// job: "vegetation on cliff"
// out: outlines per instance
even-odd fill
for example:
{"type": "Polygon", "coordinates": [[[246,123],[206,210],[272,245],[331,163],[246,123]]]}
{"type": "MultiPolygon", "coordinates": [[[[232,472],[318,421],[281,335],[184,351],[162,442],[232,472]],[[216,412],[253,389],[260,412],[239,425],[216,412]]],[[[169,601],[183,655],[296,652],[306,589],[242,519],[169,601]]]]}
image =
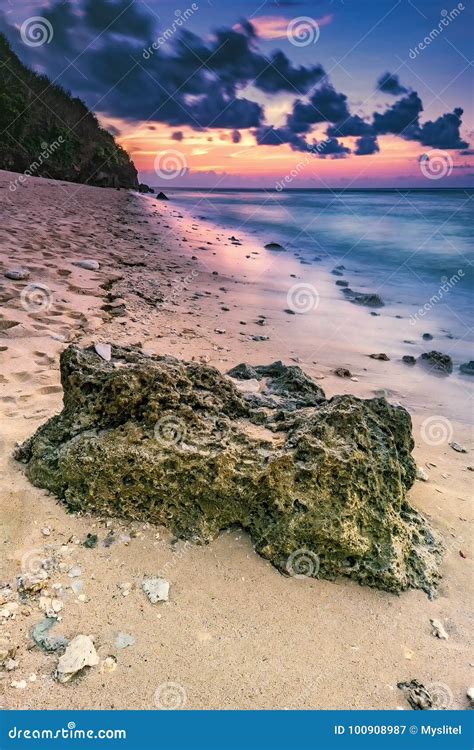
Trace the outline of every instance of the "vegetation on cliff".
{"type": "Polygon", "coordinates": [[[31,176],[38,176],[111,187],[138,188],[137,171],[125,150],[116,143],[112,135],[100,126],[95,116],[80,99],[74,97],[57,84],[27,68],[14,53],[5,37],[0,34],[0,169],[26,173],[31,176]]]}

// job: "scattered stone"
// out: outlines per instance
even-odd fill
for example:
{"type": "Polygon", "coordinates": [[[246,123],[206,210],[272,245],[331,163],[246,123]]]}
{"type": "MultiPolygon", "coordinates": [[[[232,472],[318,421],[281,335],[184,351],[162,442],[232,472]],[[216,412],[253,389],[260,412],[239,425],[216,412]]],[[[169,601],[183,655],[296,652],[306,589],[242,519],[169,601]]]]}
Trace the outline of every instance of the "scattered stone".
{"type": "Polygon", "coordinates": [[[286,251],[286,248],[280,244],[276,242],[271,242],[264,245],[265,249],[275,251],[286,251]]]}
{"type": "Polygon", "coordinates": [[[57,619],[54,617],[48,617],[35,625],[32,631],[32,638],[35,644],[43,651],[47,653],[59,651],[67,647],[69,641],[62,636],[52,637],[49,636],[49,632],[57,623],[57,619]]]}
{"type": "Polygon", "coordinates": [[[118,584],[118,587],[121,592],[122,596],[124,597],[128,596],[131,592],[132,588],[132,584],[127,582],[123,582],[118,584]]]}
{"type": "Polygon", "coordinates": [[[432,635],[440,639],[447,640],[449,639],[449,636],[440,620],[431,617],[430,622],[432,626],[432,635]]]}
{"type": "Polygon", "coordinates": [[[450,447],[455,451],[461,453],[467,453],[467,449],[458,443],[454,441],[453,441],[449,443],[450,447]]]}
{"type": "Polygon", "coordinates": [[[88,533],[86,538],[83,543],[84,548],[92,549],[96,548],[98,544],[98,535],[96,534],[88,533]]]}
{"type": "Polygon", "coordinates": [[[100,671],[103,673],[111,673],[115,671],[117,667],[117,659],[115,656],[111,655],[102,660],[100,667],[100,671]]]}
{"type": "Polygon", "coordinates": [[[294,310],[290,308],[286,308],[285,310],[284,308],[284,312],[290,315],[294,315],[296,314],[294,310]]]}
{"type": "Polygon", "coordinates": [[[404,355],[402,358],[402,360],[405,364],[414,365],[416,364],[416,359],[414,356],[410,355],[404,355]]]}
{"type": "Polygon", "coordinates": [[[433,339],[433,335],[429,333],[425,333],[422,335],[422,339],[425,340],[431,340],[433,339]]]}
{"type": "Polygon", "coordinates": [[[233,378],[241,380],[258,379],[258,374],[256,370],[252,367],[245,363],[241,363],[228,371],[228,375],[233,378]]]}
{"type": "Polygon", "coordinates": [[[164,525],[180,538],[194,538],[202,544],[216,538],[222,530],[239,523],[247,529],[259,553],[285,572],[294,571],[294,552],[310,548],[318,558],[318,565],[310,566],[310,575],[331,578],[344,574],[362,583],[392,591],[418,587],[431,593],[439,577],[440,545],[424,517],[409,505],[406,495],[415,480],[416,468],[411,453],[414,445],[409,414],[402,407],[391,405],[384,398],[360,399],[350,395],[336,396],[327,401],[320,385],[296,365],[287,366],[279,362],[252,368],[262,386],[261,393],[240,394],[229,378],[210,365],[145,354],[133,347],[113,347],[113,364],[104,361],[92,350],[71,346],[61,354],[61,374],[64,391],[64,411],[39,428],[39,432],[18,449],[16,456],[25,462],[27,478],[57,494],[76,510],[126,517],[164,525]],[[159,427],[171,419],[179,438],[163,441],[159,427]]]}
{"type": "Polygon", "coordinates": [[[459,369],[461,373],[468,375],[474,375],[474,360],[469,361],[469,362],[461,364],[459,369]]]}
{"type": "Polygon", "coordinates": [[[16,268],[10,269],[4,272],[4,276],[9,279],[15,281],[19,281],[26,280],[30,277],[30,273],[27,269],[21,268],[16,268]]]}
{"type": "Polygon", "coordinates": [[[56,679],[61,683],[65,683],[69,681],[76,675],[81,672],[84,668],[96,666],[99,664],[99,659],[93,643],[90,637],[85,635],[80,634],[73,639],[67,647],[65,652],[59,659],[55,675],[56,679]]]}
{"type": "Polygon", "coordinates": [[[261,335],[252,335],[250,340],[262,342],[263,341],[267,341],[271,338],[269,336],[261,335]]]}
{"type": "Polygon", "coordinates": [[[421,481],[426,482],[430,481],[429,480],[429,474],[421,467],[417,467],[416,472],[416,478],[421,481]]]}
{"type": "Polygon", "coordinates": [[[332,269],[331,274],[337,276],[342,276],[344,275],[342,271],[337,268],[333,268],[335,269],[332,269]]]}
{"type": "Polygon", "coordinates": [[[97,343],[93,345],[96,352],[100,357],[106,361],[111,362],[111,345],[107,343],[97,343]]]}
{"type": "Polygon", "coordinates": [[[415,710],[428,710],[432,708],[436,701],[433,698],[428,689],[421,683],[416,680],[412,680],[409,682],[401,682],[396,685],[403,692],[408,703],[415,710]]]}
{"type": "Polygon", "coordinates": [[[24,689],[28,686],[26,680],[18,680],[20,681],[13,680],[10,684],[12,685],[10,686],[16,689],[24,689]]]}
{"type": "Polygon", "coordinates": [[[226,330],[225,329],[215,328],[214,331],[215,333],[220,334],[225,334],[226,332],[226,330]]]}
{"type": "Polygon", "coordinates": [[[135,644],[135,638],[131,635],[126,633],[120,632],[117,636],[115,641],[115,645],[117,649],[122,649],[126,648],[135,644]]]}
{"type": "Polygon", "coordinates": [[[390,360],[389,356],[385,353],[373,353],[375,354],[370,354],[369,357],[376,360],[385,361],[390,361],[390,360]]]}
{"type": "MultiPolygon", "coordinates": [[[[381,307],[385,304],[380,295],[374,293],[370,294],[366,294],[355,292],[351,290],[349,296],[351,302],[368,307],[376,308],[381,307]]],[[[348,292],[349,292],[349,289],[344,290],[348,292]]]]}
{"type": "Polygon", "coordinates": [[[71,578],[79,578],[82,574],[82,570],[79,566],[74,566],[70,568],[68,572],[68,576],[71,578]]]}
{"type": "Polygon", "coordinates": [[[352,374],[349,369],[342,367],[338,367],[333,371],[336,376],[343,378],[351,378],[352,374]]]}
{"type": "Polygon", "coordinates": [[[91,259],[86,259],[82,260],[73,262],[73,266],[74,265],[81,268],[86,270],[95,271],[99,270],[100,266],[99,262],[95,260],[91,259]]]}
{"type": "Polygon", "coordinates": [[[349,287],[349,282],[345,280],[338,279],[335,283],[336,285],[337,286],[346,288],[349,287]]]}
{"type": "Polygon", "coordinates": [[[17,577],[17,588],[19,593],[32,594],[37,593],[43,589],[48,585],[48,572],[42,568],[33,574],[25,574],[17,577]]]}
{"type": "Polygon", "coordinates": [[[451,358],[449,355],[443,354],[434,350],[433,351],[421,354],[421,358],[431,369],[448,374],[452,372],[453,368],[453,363],[451,358]]]}
{"type": "Polygon", "coordinates": [[[159,200],[169,200],[168,196],[162,192],[161,191],[157,194],[156,199],[159,200]]]}
{"type": "Polygon", "coordinates": [[[41,531],[42,531],[43,536],[45,536],[47,537],[51,535],[51,529],[48,527],[43,527],[41,531]]]}
{"type": "Polygon", "coordinates": [[[154,604],[160,601],[168,601],[170,584],[166,579],[160,578],[151,578],[147,579],[144,579],[142,583],[142,588],[145,593],[152,604],[154,604]]]}

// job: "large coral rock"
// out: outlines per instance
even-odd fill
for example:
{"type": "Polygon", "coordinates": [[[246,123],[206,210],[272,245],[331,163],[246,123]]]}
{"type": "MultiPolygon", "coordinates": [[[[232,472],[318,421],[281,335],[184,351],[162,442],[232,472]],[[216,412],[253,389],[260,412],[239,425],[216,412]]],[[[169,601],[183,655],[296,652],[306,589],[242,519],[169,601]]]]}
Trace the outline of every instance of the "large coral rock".
{"type": "Polygon", "coordinates": [[[202,543],[213,539],[223,529],[237,523],[249,532],[258,552],[284,571],[330,578],[342,574],[366,584],[396,592],[414,586],[431,592],[436,582],[439,547],[423,517],[404,499],[415,478],[410,416],[403,408],[390,405],[382,398],[363,400],[350,396],[338,396],[326,401],[322,389],[298,368],[277,363],[264,367],[238,366],[228,378],[212,367],[165,357],[151,357],[136,349],[112,347],[112,361],[104,361],[92,348],[83,350],[71,345],[60,358],[65,407],[19,449],[16,457],[25,462],[27,475],[33,483],[56,493],[71,509],[118,515],[164,524],[176,534],[202,543]],[[257,380],[260,392],[243,393],[238,387],[243,379],[257,380]]]}

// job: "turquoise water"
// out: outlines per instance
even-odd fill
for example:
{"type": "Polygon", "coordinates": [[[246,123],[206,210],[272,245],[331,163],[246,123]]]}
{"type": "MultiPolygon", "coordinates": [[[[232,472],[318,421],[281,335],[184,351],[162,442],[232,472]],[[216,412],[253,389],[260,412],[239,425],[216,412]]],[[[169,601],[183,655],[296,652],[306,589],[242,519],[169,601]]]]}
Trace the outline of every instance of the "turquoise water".
{"type": "Polygon", "coordinates": [[[444,191],[288,191],[280,193],[263,191],[167,191],[176,206],[181,204],[196,217],[204,217],[218,223],[237,236],[239,231],[254,234],[264,243],[276,240],[304,259],[330,268],[343,263],[346,277],[354,288],[365,288],[380,294],[388,305],[404,305],[404,314],[413,315],[425,304],[430,304],[429,315],[458,337],[467,337],[474,323],[474,253],[472,241],[474,190],[444,191]],[[435,304],[428,302],[436,296],[435,304]]]}

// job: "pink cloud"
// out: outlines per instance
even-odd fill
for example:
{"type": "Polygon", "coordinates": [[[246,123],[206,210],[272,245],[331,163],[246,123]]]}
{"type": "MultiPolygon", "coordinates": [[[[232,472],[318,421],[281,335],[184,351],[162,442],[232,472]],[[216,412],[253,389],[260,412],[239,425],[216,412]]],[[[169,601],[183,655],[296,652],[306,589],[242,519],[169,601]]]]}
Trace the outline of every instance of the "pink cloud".
{"type": "MultiPolygon", "coordinates": [[[[257,34],[260,38],[270,40],[287,38],[287,32],[288,26],[292,19],[289,19],[283,16],[259,16],[261,17],[252,18],[251,22],[254,27],[257,34]]],[[[312,19],[317,26],[321,27],[329,25],[333,20],[333,14],[327,14],[318,19],[312,19]]]]}

